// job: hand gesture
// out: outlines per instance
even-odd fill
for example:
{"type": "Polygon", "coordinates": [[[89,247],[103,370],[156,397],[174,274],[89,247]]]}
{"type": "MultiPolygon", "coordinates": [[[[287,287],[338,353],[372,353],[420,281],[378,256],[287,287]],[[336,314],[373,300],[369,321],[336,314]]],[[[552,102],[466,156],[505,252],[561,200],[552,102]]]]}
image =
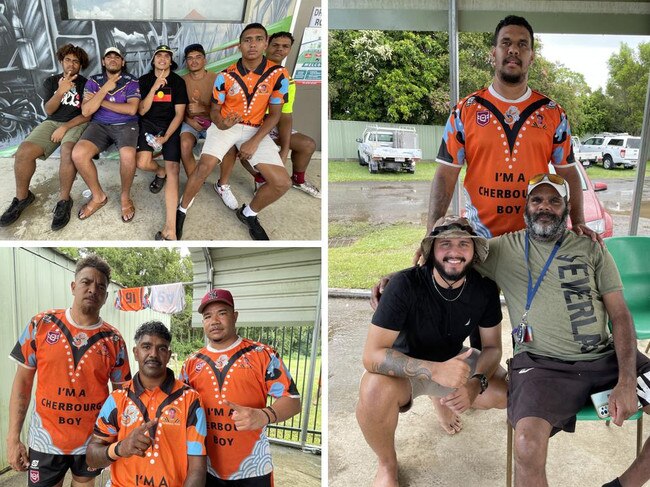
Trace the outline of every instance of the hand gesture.
{"type": "Polygon", "coordinates": [[[104,89],[108,92],[109,92],[113,91],[116,87],[118,82],[122,75],[118,73],[117,75],[112,75],[114,74],[109,75],[107,80],[105,83],[102,87],[102,89],[104,89]]]}
{"type": "Polygon", "coordinates": [[[227,130],[232,127],[238,123],[242,120],[241,116],[233,113],[229,113],[225,118],[222,118],[221,122],[216,126],[221,130],[227,130]]]}
{"type": "Polygon", "coordinates": [[[64,126],[60,126],[52,133],[51,137],[51,141],[57,143],[61,142],[61,141],[68,129],[64,126]]]}
{"type": "Polygon", "coordinates": [[[239,154],[240,160],[250,160],[258,148],[258,143],[251,140],[248,140],[241,145],[239,149],[239,154]]]}
{"type": "Polygon", "coordinates": [[[149,434],[149,429],[157,424],[159,418],[155,418],[147,422],[132,430],[130,434],[120,443],[118,452],[120,456],[127,458],[136,455],[144,458],[146,450],[152,445],[152,440],[149,434]]]}
{"type": "Polygon", "coordinates": [[[78,75],[76,74],[71,76],[67,72],[64,76],[59,79],[58,84],[58,89],[59,93],[66,93],[71,90],[74,85],[74,81],[78,75]]]}
{"type": "Polygon", "coordinates": [[[165,70],[162,73],[155,81],[152,88],[152,92],[156,93],[155,92],[167,84],[167,77],[166,79],[167,74],[165,70]]]}
{"type": "Polygon", "coordinates": [[[187,106],[187,113],[190,115],[199,115],[204,113],[205,112],[205,108],[196,97],[191,97],[190,102],[187,106]]]}
{"type": "Polygon", "coordinates": [[[636,389],[634,384],[630,387],[625,387],[617,384],[610,395],[608,403],[609,412],[613,422],[618,426],[622,426],[624,421],[637,411],[637,400],[636,389]]]}
{"type": "Polygon", "coordinates": [[[579,236],[585,236],[591,239],[592,241],[597,242],[604,248],[604,243],[601,235],[596,232],[590,228],[585,224],[576,224],[578,225],[573,225],[572,230],[579,236]]]}
{"type": "Polygon", "coordinates": [[[233,409],[232,418],[235,423],[236,428],[241,431],[262,429],[268,423],[268,419],[265,413],[261,409],[242,406],[225,400],[226,405],[233,409]]]}
{"type": "Polygon", "coordinates": [[[446,406],[457,414],[460,414],[469,409],[478,396],[478,392],[476,389],[472,389],[466,384],[455,390],[455,391],[440,399],[440,404],[446,406]]]}
{"type": "Polygon", "coordinates": [[[439,363],[433,376],[432,380],[443,386],[454,388],[458,388],[462,386],[468,381],[470,372],[470,366],[466,361],[471,355],[473,351],[471,348],[446,361],[439,363]]]}
{"type": "Polygon", "coordinates": [[[7,442],[7,459],[10,465],[14,470],[19,471],[26,471],[30,465],[29,460],[28,454],[25,445],[20,441],[18,440],[14,442],[7,442]]]}

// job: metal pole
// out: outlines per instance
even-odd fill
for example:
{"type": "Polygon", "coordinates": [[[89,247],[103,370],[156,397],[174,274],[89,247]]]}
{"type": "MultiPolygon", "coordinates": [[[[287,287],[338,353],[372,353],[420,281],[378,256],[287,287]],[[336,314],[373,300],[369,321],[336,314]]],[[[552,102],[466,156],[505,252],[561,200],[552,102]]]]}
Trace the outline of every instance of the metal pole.
{"type": "Polygon", "coordinates": [[[640,212],[641,201],[643,196],[643,190],[646,171],[647,161],[650,154],[650,78],[649,76],[648,83],[641,135],[641,144],[639,150],[639,155],[637,167],[636,182],[633,194],[633,202],[631,215],[628,235],[637,235],[640,212]]]}
{"type": "MultiPolygon", "coordinates": [[[[459,101],[459,78],[458,33],[458,9],[456,0],[449,0],[448,14],[449,56],[450,88],[450,109],[459,101]]],[[[460,178],[458,178],[452,199],[452,210],[454,215],[459,215],[461,207],[461,185],[460,178]]]]}
{"type": "Polygon", "coordinates": [[[312,339],[312,346],[310,358],[311,359],[309,377],[307,383],[307,397],[303,398],[303,411],[300,440],[301,449],[305,449],[311,408],[311,396],[313,389],[315,373],[316,373],[316,361],[320,335],[321,321],[321,314],[322,286],[319,286],[316,317],[314,323],[314,329],[312,339]]]}

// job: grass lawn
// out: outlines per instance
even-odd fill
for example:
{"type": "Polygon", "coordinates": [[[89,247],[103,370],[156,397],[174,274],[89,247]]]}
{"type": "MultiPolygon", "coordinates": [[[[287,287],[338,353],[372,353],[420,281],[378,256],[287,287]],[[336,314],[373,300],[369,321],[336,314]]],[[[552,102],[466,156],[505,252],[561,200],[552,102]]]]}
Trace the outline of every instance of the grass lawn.
{"type": "MultiPolygon", "coordinates": [[[[395,182],[416,181],[431,181],[433,177],[438,164],[434,162],[418,162],[415,174],[403,173],[392,173],[370,174],[366,166],[360,166],[357,161],[351,161],[331,160],[328,164],[328,172],[329,182],[374,181],[391,181],[395,182]]],[[[588,174],[592,181],[617,178],[628,179],[634,179],[636,175],[636,169],[626,169],[618,168],[611,170],[607,170],[600,166],[592,165],[586,168],[588,174]]],[[[465,173],[465,168],[462,168],[460,176],[463,181],[465,173]]]]}

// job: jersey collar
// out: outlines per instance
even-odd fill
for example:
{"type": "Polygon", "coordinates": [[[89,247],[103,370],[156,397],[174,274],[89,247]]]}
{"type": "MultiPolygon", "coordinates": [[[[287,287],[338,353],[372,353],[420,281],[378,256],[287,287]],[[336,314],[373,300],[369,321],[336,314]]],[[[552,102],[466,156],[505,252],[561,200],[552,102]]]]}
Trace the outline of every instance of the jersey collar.
{"type": "Polygon", "coordinates": [[[512,100],[508,99],[497,93],[492,84],[488,88],[489,93],[496,98],[502,101],[512,103],[518,103],[522,102],[526,100],[531,96],[532,92],[531,88],[528,86],[526,91],[522,96],[517,99],[512,100]]]}
{"type": "Polygon", "coordinates": [[[212,347],[208,344],[206,347],[208,351],[215,353],[219,353],[228,351],[236,347],[241,343],[242,339],[239,335],[236,340],[233,344],[226,348],[222,349],[217,349],[212,347]]]}
{"type": "MultiPolygon", "coordinates": [[[[253,71],[256,75],[261,76],[264,72],[267,62],[266,56],[263,56],[261,62],[253,71]]],[[[237,63],[237,69],[241,75],[245,76],[251,71],[244,67],[242,59],[240,58],[237,63]]]]}
{"type": "MultiPolygon", "coordinates": [[[[166,395],[170,395],[173,391],[173,386],[175,382],[174,374],[172,370],[166,367],[167,372],[167,376],[163,382],[159,387],[166,395]]],[[[142,384],[139,377],[139,372],[137,372],[133,378],[131,387],[132,389],[138,397],[146,390],[142,384]]]]}
{"type": "Polygon", "coordinates": [[[67,308],[65,314],[66,318],[70,324],[74,326],[79,329],[88,330],[93,330],[98,328],[102,326],[103,322],[103,320],[100,316],[98,322],[92,325],[86,326],[80,325],[76,323],[72,317],[71,312],[71,308],[67,308]]]}

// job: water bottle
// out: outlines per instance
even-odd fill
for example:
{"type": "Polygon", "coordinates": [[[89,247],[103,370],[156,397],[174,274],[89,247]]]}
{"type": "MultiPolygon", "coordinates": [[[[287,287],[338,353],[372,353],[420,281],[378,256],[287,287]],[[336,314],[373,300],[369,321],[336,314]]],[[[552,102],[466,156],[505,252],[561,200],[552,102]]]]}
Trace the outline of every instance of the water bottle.
{"type": "Polygon", "coordinates": [[[157,152],[161,150],[162,150],[162,145],[158,143],[154,135],[153,135],[149,133],[145,133],[145,137],[148,144],[153,150],[157,152]]]}

